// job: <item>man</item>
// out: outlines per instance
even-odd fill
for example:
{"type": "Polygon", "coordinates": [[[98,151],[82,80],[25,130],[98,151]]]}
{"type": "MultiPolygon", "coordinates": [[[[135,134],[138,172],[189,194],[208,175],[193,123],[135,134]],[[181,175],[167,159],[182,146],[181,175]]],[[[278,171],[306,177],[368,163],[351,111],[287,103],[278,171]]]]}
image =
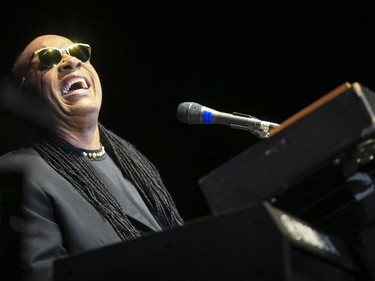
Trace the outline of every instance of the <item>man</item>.
{"type": "Polygon", "coordinates": [[[54,260],[107,245],[136,238],[149,231],[160,231],[182,225],[183,221],[172,199],[153,164],[128,142],[107,129],[98,120],[102,99],[102,90],[98,74],[90,62],[91,48],[88,44],[73,42],[67,38],[57,35],[50,34],[37,37],[25,48],[18,58],[14,66],[14,78],[24,93],[40,98],[52,111],[55,123],[51,136],[20,149],[9,153],[0,158],[0,172],[21,171],[24,177],[23,194],[23,219],[14,225],[21,234],[21,256],[27,280],[52,280],[52,265],[54,260]]]}

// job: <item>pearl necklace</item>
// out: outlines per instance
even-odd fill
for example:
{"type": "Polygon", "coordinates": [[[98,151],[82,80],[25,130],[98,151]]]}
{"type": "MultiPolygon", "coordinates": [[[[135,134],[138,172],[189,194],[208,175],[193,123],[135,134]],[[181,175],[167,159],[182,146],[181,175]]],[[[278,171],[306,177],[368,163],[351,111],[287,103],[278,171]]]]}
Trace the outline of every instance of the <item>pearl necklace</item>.
{"type": "Polygon", "coordinates": [[[100,150],[92,151],[84,151],[83,150],[82,155],[90,159],[98,159],[103,158],[106,153],[103,145],[100,150]]]}

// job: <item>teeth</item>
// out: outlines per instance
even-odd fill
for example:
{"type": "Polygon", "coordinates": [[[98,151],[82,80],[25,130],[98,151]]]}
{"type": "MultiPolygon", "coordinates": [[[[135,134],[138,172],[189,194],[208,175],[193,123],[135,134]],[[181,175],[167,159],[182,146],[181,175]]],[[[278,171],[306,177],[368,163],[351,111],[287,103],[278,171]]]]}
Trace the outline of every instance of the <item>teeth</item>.
{"type": "Polygon", "coordinates": [[[74,77],[66,81],[62,88],[62,94],[65,95],[68,93],[72,85],[76,83],[80,83],[81,89],[88,89],[88,86],[85,80],[81,77],[74,77]]]}

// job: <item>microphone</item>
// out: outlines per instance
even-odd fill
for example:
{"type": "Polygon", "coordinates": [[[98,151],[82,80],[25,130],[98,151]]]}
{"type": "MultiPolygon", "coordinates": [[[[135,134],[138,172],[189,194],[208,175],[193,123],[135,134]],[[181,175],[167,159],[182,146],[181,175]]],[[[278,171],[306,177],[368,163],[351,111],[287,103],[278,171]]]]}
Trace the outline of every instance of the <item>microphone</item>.
{"type": "Polygon", "coordinates": [[[177,119],[182,122],[189,124],[215,124],[226,125],[236,129],[247,130],[257,136],[261,138],[267,138],[270,130],[277,128],[279,124],[261,120],[255,117],[248,115],[240,113],[234,112],[232,114],[218,111],[202,105],[192,102],[183,102],[178,105],[177,112],[177,119]]]}

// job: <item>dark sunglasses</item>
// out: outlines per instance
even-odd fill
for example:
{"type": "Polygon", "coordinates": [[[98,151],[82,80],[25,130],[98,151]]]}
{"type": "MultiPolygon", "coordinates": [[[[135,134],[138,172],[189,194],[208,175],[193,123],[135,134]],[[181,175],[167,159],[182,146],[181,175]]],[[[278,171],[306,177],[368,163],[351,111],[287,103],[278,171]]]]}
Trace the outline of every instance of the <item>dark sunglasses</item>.
{"type": "Polygon", "coordinates": [[[55,47],[49,47],[43,48],[34,52],[34,56],[38,55],[39,60],[42,65],[47,68],[51,68],[58,64],[62,60],[62,56],[63,52],[67,53],[69,55],[77,58],[83,62],[89,61],[91,54],[91,49],[90,45],[82,43],[76,43],[71,45],[64,49],[60,49],[55,47]]]}

